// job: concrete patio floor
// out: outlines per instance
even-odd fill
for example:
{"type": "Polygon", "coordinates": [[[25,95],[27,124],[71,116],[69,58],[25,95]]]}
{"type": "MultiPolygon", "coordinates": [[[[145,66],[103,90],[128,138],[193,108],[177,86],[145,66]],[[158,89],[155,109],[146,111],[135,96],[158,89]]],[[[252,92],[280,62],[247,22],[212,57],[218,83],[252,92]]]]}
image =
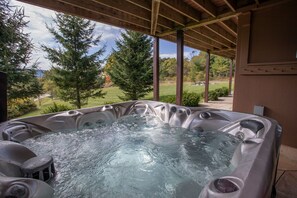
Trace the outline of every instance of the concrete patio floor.
{"type": "MultiPolygon", "coordinates": [[[[279,161],[277,171],[276,181],[275,185],[276,189],[276,198],[297,198],[297,149],[285,145],[281,145],[279,161]]],[[[231,96],[227,96],[229,97],[221,97],[220,96],[219,101],[210,101],[207,103],[201,103],[200,106],[202,107],[219,109],[228,110],[232,110],[233,97],[231,96]]]]}
{"type": "Polygon", "coordinates": [[[230,110],[230,111],[232,110],[233,98],[232,96],[227,96],[229,97],[219,97],[219,100],[217,101],[209,101],[208,103],[204,103],[204,102],[199,104],[200,107],[212,108],[217,109],[230,110]]]}

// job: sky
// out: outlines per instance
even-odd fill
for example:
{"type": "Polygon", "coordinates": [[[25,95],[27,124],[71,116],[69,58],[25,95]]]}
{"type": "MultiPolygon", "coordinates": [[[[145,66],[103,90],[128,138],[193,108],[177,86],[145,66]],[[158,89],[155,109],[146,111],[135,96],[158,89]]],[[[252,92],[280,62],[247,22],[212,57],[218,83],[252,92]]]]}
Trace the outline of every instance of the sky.
{"type": "MultiPolygon", "coordinates": [[[[28,25],[24,30],[25,33],[29,33],[33,43],[34,47],[31,58],[32,63],[38,60],[39,64],[39,68],[43,70],[47,70],[51,68],[51,63],[46,58],[46,53],[41,50],[41,45],[44,44],[51,47],[55,47],[55,42],[52,36],[47,29],[45,24],[48,24],[49,26],[54,25],[53,20],[55,16],[55,12],[51,10],[47,9],[16,1],[17,0],[11,0],[11,5],[24,8],[24,12],[26,17],[25,20],[29,21],[28,25]]],[[[102,59],[106,59],[111,53],[113,48],[116,48],[115,41],[120,38],[121,33],[124,29],[97,22],[93,22],[97,24],[96,25],[95,34],[101,35],[101,41],[99,46],[94,46],[90,51],[94,51],[106,44],[106,49],[104,55],[103,53],[102,59]]],[[[160,39],[160,58],[170,57],[171,58],[176,57],[176,45],[177,44],[160,39]]],[[[193,51],[195,55],[200,52],[191,48],[184,47],[184,57],[190,57],[193,51]]]]}

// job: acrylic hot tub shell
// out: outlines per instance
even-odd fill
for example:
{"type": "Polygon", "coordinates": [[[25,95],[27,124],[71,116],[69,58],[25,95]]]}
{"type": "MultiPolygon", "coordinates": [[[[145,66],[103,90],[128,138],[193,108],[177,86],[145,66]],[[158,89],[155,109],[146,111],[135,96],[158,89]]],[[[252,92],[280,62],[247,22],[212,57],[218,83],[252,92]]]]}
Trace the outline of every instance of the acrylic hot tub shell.
{"type": "MultiPolygon", "coordinates": [[[[200,197],[240,197],[244,198],[257,197],[270,197],[274,181],[277,162],[281,130],[280,126],[274,120],[254,115],[220,110],[200,108],[191,108],[158,102],[148,101],[134,101],[86,109],[69,111],[61,113],[7,121],[1,124],[0,129],[1,134],[0,139],[5,140],[0,142],[0,146],[6,147],[8,143],[13,149],[19,143],[9,143],[7,141],[21,142],[29,138],[49,132],[70,129],[80,129],[86,127],[91,127],[103,122],[112,122],[123,116],[131,114],[150,114],[158,116],[161,120],[173,127],[181,127],[202,132],[216,130],[234,135],[240,137],[243,141],[237,148],[234,153],[231,163],[236,167],[232,173],[228,175],[209,182],[200,193],[200,197]]],[[[9,152],[4,149],[0,150],[0,191],[2,196],[9,192],[13,186],[19,184],[28,190],[26,197],[50,197],[54,194],[52,188],[44,182],[36,179],[23,178],[18,169],[20,163],[18,159],[12,160],[16,157],[14,151],[19,152],[16,148],[9,152]]],[[[23,157],[30,159],[30,151],[23,151],[23,157]]]]}

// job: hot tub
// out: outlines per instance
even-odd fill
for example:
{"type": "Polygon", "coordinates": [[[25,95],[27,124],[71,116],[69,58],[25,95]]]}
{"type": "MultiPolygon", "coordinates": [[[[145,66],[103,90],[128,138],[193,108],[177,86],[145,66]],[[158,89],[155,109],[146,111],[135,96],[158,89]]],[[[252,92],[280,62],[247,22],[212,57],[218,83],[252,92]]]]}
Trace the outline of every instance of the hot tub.
{"type": "MultiPolygon", "coordinates": [[[[168,187],[175,193],[171,196],[180,197],[240,197],[244,198],[257,197],[270,197],[273,189],[282,129],[277,122],[271,119],[254,115],[221,110],[201,108],[191,108],[164,103],[151,101],[134,101],[98,107],[78,110],[73,110],[65,112],[21,119],[12,120],[5,122],[0,125],[0,189],[1,195],[8,197],[53,197],[54,193],[54,189],[45,182],[50,182],[59,170],[56,170],[54,163],[55,157],[44,155],[38,155],[34,152],[23,145],[24,141],[32,140],[34,145],[34,138],[61,131],[68,131],[67,135],[71,135],[71,130],[77,131],[87,128],[95,128],[106,123],[112,123],[128,115],[148,115],[156,117],[163,123],[173,128],[178,128],[187,129],[187,141],[191,141],[191,132],[200,135],[210,131],[214,131],[236,137],[240,142],[232,154],[229,163],[233,167],[231,172],[207,179],[205,185],[198,191],[192,181],[190,182],[182,182],[173,186],[168,187]]],[[[185,151],[195,154],[195,146],[185,151]]],[[[151,161],[147,157],[143,159],[145,161],[151,161]]],[[[170,142],[167,135],[165,142],[170,142]]],[[[125,154],[117,153],[118,157],[125,154]]],[[[100,139],[106,138],[102,135],[100,139]]],[[[141,195],[146,197],[151,195],[141,195]]],[[[135,152],[143,152],[139,150],[135,152]]],[[[159,195],[154,194],[154,197],[159,195]]],[[[161,195],[158,197],[165,197],[161,195]]]]}

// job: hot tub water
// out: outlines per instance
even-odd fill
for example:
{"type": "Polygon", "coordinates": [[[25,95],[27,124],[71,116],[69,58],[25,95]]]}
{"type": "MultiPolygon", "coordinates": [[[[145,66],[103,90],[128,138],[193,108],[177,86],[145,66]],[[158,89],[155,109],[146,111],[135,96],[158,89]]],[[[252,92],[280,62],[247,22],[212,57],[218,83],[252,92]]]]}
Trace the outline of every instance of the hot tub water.
{"type": "Polygon", "coordinates": [[[156,117],[149,115],[142,116],[138,115],[123,116],[114,123],[98,123],[98,127],[72,131],[64,131],[46,134],[32,139],[28,139],[22,143],[38,155],[50,155],[54,158],[57,174],[51,184],[55,191],[55,197],[169,197],[185,195],[189,197],[198,197],[201,190],[210,180],[230,173],[234,168],[230,163],[234,150],[240,142],[236,137],[225,133],[215,131],[201,132],[179,128],[173,128],[163,122],[156,117]]]}

